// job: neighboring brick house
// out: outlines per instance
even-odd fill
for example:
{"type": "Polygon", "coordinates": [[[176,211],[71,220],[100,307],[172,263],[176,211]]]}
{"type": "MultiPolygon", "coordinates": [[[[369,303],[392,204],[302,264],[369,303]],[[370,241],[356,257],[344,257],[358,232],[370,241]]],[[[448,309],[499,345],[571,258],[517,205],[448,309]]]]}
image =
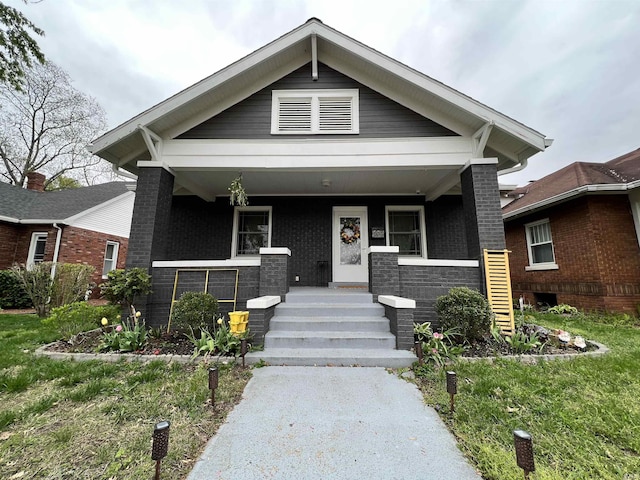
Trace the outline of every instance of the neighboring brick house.
{"type": "Polygon", "coordinates": [[[182,291],[219,281],[228,273],[233,297],[233,279],[237,279],[236,307],[243,310],[257,296],[283,296],[292,286],[362,286],[375,295],[401,296],[416,301],[415,321],[434,321],[434,300],[455,285],[484,289],[480,258],[484,248],[505,249],[497,174],[522,167],[528,157],[545,150],[552,143],[544,135],[354,40],[313,18],[298,28],[126,122],[92,142],[92,152],[139,177],[127,266],[148,268],[153,277],[153,293],[142,307],[151,324],[167,323],[172,300],[182,291]],[[229,185],[240,174],[249,197],[249,207],[229,205],[229,185]]]}
{"type": "Polygon", "coordinates": [[[7,269],[16,264],[30,265],[43,261],[54,261],[62,263],[79,263],[93,266],[97,270],[92,281],[97,285],[102,282],[107,271],[116,268],[124,268],[127,254],[129,233],[135,196],[134,183],[114,182],[87,187],[57,191],[44,191],[44,175],[30,172],[26,189],[0,182],[0,269],[7,269]]]}
{"type": "Polygon", "coordinates": [[[576,162],[535,182],[514,190],[510,194],[515,200],[503,208],[507,246],[510,251],[510,264],[513,292],[516,297],[524,293],[526,301],[551,304],[564,303],[587,310],[621,311],[635,313],[640,301],[640,149],[605,163],[576,162]]]}

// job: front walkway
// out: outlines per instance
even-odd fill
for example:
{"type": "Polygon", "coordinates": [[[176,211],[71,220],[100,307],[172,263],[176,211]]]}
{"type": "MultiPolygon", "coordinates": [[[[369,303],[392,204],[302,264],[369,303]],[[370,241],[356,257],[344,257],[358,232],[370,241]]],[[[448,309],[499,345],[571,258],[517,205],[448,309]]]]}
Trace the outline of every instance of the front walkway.
{"type": "Polygon", "coordinates": [[[266,367],[255,369],[241,401],[211,440],[187,480],[240,479],[358,479],[440,479],[477,480],[481,478],[463,457],[451,435],[433,409],[425,406],[420,393],[416,387],[381,368],[266,367]]]}

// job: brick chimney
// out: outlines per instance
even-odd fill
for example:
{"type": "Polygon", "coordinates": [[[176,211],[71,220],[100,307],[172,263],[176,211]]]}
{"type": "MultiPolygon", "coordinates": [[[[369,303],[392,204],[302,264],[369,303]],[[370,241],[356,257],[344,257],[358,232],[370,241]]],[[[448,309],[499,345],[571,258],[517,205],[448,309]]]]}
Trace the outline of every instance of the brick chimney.
{"type": "Polygon", "coordinates": [[[44,191],[44,185],[46,180],[46,176],[40,173],[34,172],[28,172],[27,175],[27,189],[31,190],[40,191],[44,191]]]}

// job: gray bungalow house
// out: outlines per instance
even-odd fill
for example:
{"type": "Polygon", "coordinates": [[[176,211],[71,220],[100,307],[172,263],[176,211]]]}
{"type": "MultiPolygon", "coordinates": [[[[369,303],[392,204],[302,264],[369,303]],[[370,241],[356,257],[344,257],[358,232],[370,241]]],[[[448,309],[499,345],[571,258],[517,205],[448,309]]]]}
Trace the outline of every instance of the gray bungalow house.
{"type": "Polygon", "coordinates": [[[525,167],[528,158],[552,144],[544,135],[372,49],[313,18],[292,31],[115,128],[93,142],[91,152],[139,177],[126,266],[147,268],[153,276],[154,292],[141,307],[151,323],[167,324],[172,304],[184,291],[205,289],[218,297],[226,310],[250,310],[250,326],[257,342],[266,341],[262,358],[273,358],[272,363],[296,363],[295,350],[308,348],[311,364],[348,362],[315,350],[334,345],[357,352],[350,363],[361,363],[369,346],[362,327],[348,324],[344,318],[379,316],[387,322],[385,335],[370,333],[376,346],[383,335],[394,350],[409,350],[413,344],[411,321],[434,321],[433,301],[452,287],[464,285],[483,290],[482,249],[505,249],[497,175],[525,167]],[[228,186],[240,175],[250,201],[246,207],[230,206],[228,186]],[[355,342],[339,343],[342,337],[349,337],[355,342]],[[270,349],[283,355],[269,357],[270,349]]]}

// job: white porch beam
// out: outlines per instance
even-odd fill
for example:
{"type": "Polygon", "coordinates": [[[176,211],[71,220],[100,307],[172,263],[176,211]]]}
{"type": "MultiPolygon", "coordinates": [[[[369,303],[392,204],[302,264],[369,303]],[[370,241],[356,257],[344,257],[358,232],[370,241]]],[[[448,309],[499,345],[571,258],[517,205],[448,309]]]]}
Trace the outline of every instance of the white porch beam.
{"type": "Polygon", "coordinates": [[[173,169],[171,169],[174,175],[174,182],[178,184],[179,187],[182,187],[206,201],[209,202],[216,202],[216,194],[205,187],[197,183],[190,180],[183,175],[173,169]]]}
{"type": "Polygon", "coordinates": [[[455,171],[450,173],[440,181],[437,187],[429,192],[425,197],[427,201],[433,201],[443,195],[460,182],[460,176],[459,171],[455,171]]]}

